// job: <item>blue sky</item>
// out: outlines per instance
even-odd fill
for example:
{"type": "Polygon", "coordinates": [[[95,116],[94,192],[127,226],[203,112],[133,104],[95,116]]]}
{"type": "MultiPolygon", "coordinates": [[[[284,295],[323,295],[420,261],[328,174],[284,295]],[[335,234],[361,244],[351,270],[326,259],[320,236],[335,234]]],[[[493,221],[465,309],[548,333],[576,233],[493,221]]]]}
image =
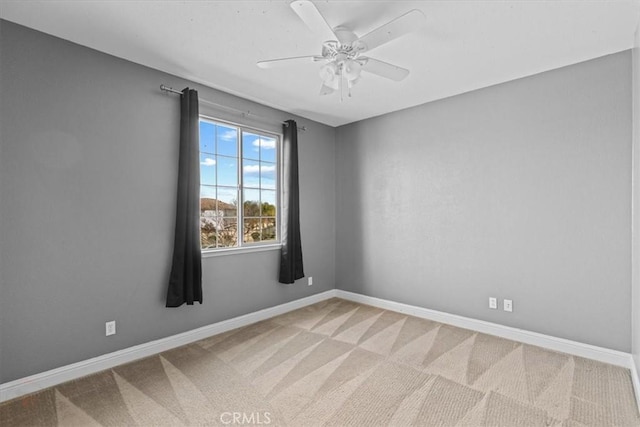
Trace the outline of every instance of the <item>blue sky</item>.
{"type": "MultiPolygon", "coordinates": [[[[201,197],[214,198],[229,203],[238,199],[236,188],[238,184],[238,148],[237,139],[239,130],[233,127],[201,121],[200,130],[201,197]]],[[[276,204],[276,179],[277,167],[276,160],[277,152],[275,139],[267,136],[244,132],[242,136],[242,173],[245,190],[244,200],[253,200],[258,202],[276,204]]]]}

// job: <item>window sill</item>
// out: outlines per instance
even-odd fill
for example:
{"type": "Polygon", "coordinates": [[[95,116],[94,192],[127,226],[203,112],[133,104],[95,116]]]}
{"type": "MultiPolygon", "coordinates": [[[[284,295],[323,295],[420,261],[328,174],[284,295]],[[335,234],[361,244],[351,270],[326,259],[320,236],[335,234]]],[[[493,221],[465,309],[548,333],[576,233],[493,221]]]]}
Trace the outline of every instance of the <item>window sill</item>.
{"type": "Polygon", "coordinates": [[[201,258],[208,258],[221,256],[242,254],[247,253],[261,252],[279,250],[283,246],[279,243],[277,244],[273,244],[256,246],[252,247],[246,247],[230,248],[210,250],[202,250],[201,258]]]}

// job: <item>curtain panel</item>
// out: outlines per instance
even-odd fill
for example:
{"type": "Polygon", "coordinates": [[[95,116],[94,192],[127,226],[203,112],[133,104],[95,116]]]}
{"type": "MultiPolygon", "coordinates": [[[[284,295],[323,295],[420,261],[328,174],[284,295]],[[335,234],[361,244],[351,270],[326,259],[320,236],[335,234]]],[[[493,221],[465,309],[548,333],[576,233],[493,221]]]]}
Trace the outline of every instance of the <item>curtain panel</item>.
{"type": "Polygon", "coordinates": [[[199,144],[199,113],[198,94],[196,90],[186,88],[182,91],[181,103],[179,154],[178,186],[175,231],[172,264],[166,301],[166,307],[177,307],[183,304],[193,305],[195,301],[202,303],[202,278],[200,232],[200,206],[199,195],[200,177],[199,144]]]}
{"type": "Polygon", "coordinates": [[[279,283],[290,284],[296,280],[304,277],[300,225],[299,192],[299,184],[297,126],[295,120],[287,120],[283,126],[283,189],[282,212],[283,223],[281,227],[281,254],[279,278],[279,283]]]}

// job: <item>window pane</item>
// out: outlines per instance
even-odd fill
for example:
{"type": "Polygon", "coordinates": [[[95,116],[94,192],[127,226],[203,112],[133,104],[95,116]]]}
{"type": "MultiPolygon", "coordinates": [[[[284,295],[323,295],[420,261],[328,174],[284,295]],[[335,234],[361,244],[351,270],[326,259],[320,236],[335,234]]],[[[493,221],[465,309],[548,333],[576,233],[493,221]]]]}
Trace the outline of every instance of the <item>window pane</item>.
{"type": "Polygon", "coordinates": [[[260,139],[260,159],[263,161],[276,162],[276,139],[263,136],[260,139]]]}
{"type": "Polygon", "coordinates": [[[256,161],[250,160],[243,160],[243,187],[249,187],[260,188],[260,163],[256,161]]]}
{"type": "Polygon", "coordinates": [[[212,220],[208,222],[212,222],[217,208],[216,205],[216,188],[209,186],[200,186],[200,205],[201,227],[202,229],[203,223],[202,218],[208,218],[212,220]]]}
{"type": "Polygon", "coordinates": [[[243,204],[244,208],[244,217],[256,217],[260,216],[260,190],[245,189],[243,192],[244,200],[243,204]]]}
{"type": "Polygon", "coordinates": [[[217,154],[225,156],[234,157],[238,157],[237,148],[237,141],[238,129],[221,125],[217,125],[217,154]]]}
{"type": "Polygon", "coordinates": [[[238,186],[238,159],[229,157],[217,156],[216,162],[217,172],[217,179],[218,185],[229,186],[238,186]]]}
{"type": "Polygon", "coordinates": [[[216,126],[213,124],[208,122],[200,121],[200,126],[199,130],[200,136],[200,152],[203,153],[215,154],[215,130],[216,126]]]}
{"type": "Polygon", "coordinates": [[[261,195],[261,212],[262,216],[266,216],[275,217],[276,215],[276,191],[270,190],[262,190],[261,195]]]}
{"type": "Polygon", "coordinates": [[[237,217],[237,207],[238,193],[235,187],[230,188],[228,187],[218,187],[217,192],[217,209],[221,212],[224,217],[237,217]]]}
{"type": "Polygon", "coordinates": [[[276,189],[276,181],[277,167],[275,163],[260,162],[260,180],[262,188],[271,189],[276,189]]]}
{"type": "Polygon", "coordinates": [[[216,224],[207,217],[200,217],[201,243],[201,248],[204,249],[215,248],[217,244],[217,231],[216,224]]]}
{"type": "Polygon", "coordinates": [[[237,218],[224,218],[221,229],[218,230],[218,247],[234,247],[238,246],[237,237],[237,218]]]}
{"type": "Polygon", "coordinates": [[[276,218],[262,218],[261,222],[262,228],[262,241],[276,240],[276,218]]]}
{"type": "Polygon", "coordinates": [[[213,214],[206,212],[212,212],[217,210],[217,206],[215,196],[215,187],[201,186],[200,199],[200,206],[201,216],[209,216],[213,214]]]}
{"type": "Polygon", "coordinates": [[[212,186],[205,185],[201,185],[200,190],[200,197],[203,198],[215,198],[216,196],[216,187],[212,186]]]}
{"type": "Polygon", "coordinates": [[[216,203],[215,199],[202,199],[203,203],[203,208],[201,211],[201,228],[205,225],[211,226],[215,230],[216,230],[222,227],[222,219],[223,221],[222,212],[216,208],[216,203]]]}
{"type": "Polygon", "coordinates": [[[244,242],[246,243],[259,242],[261,239],[261,235],[260,220],[257,218],[253,218],[249,219],[244,219],[244,242]]]}
{"type": "Polygon", "coordinates": [[[260,152],[260,137],[259,135],[247,132],[243,132],[243,158],[259,160],[260,152]]]}
{"type": "Polygon", "coordinates": [[[204,153],[200,153],[200,180],[201,184],[212,185],[216,185],[216,160],[214,155],[204,153]]]}

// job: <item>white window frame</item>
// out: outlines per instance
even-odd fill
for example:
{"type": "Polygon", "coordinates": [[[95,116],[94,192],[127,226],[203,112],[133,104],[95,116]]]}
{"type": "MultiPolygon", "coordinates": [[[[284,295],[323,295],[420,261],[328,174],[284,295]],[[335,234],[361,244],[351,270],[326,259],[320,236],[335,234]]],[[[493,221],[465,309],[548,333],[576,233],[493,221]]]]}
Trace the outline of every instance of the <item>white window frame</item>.
{"type": "Polygon", "coordinates": [[[237,134],[238,171],[237,182],[238,205],[237,220],[238,227],[237,238],[238,246],[232,247],[206,248],[201,248],[202,258],[217,256],[253,252],[260,252],[280,249],[282,245],[281,240],[281,227],[282,217],[281,213],[282,165],[282,146],[283,134],[274,132],[243,124],[232,122],[203,114],[199,114],[199,121],[205,121],[213,124],[236,128],[237,134]],[[244,225],[244,194],[243,190],[244,186],[243,177],[243,134],[244,132],[268,136],[276,139],[276,240],[272,241],[250,242],[245,244],[243,231],[244,225]]]}

